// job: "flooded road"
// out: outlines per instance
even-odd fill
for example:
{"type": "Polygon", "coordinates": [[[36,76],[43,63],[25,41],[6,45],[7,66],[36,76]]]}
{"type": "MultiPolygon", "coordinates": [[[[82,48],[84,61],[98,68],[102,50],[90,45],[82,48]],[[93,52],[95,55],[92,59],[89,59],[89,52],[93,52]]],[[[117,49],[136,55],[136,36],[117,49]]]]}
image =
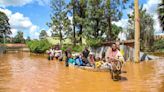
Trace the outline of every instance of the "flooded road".
{"type": "Polygon", "coordinates": [[[125,73],[121,74],[122,78],[122,80],[118,81],[112,81],[108,72],[93,72],[85,70],[77,69],[78,68],[68,67],[68,68],[64,66],[64,62],[51,61],[51,62],[46,59],[46,57],[38,55],[31,55],[28,53],[9,53],[4,55],[0,55],[0,92],[164,92],[164,60],[160,59],[155,61],[145,62],[138,64],[133,63],[129,62],[126,65],[123,70],[124,70],[128,73],[125,73]]]}

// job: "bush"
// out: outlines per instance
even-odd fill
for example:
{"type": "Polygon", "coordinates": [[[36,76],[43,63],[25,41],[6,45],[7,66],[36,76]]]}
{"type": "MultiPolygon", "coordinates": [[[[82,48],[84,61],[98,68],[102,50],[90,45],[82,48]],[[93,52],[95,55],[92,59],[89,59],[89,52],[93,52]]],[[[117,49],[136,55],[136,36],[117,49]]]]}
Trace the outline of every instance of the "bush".
{"type": "Polygon", "coordinates": [[[102,42],[102,40],[98,38],[92,39],[93,38],[89,39],[86,41],[87,45],[89,45],[91,47],[96,47],[94,48],[99,47],[100,47],[102,42]]]}
{"type": "Polygon", "coordinates": [[[62,50],[65,51],[66,51],[67,48],[71,48],[73,52],[82,52],[85,47],[85,45],[81,45],[83,46],[79,45],[74,46],[72,45],[67,45],[69,44],[65,45],[67,44],[63,45],[62,50]]]}
{"type": "Polygon", "coordinates": [[[44,40],[36,40],[28,41],[27,44],[30,49],[31,52],[36,53],[43,53],[47,50],[52,46],[48,41],[43,39],[44,40]]]}
{"type": "Polygon", "coordinates": [[[154,42],[154,47],[153,45],[154,49],[154,50],[163,51],[164,51],[164,40],[160,39],[162,40],[158,40],[154,42]]]}

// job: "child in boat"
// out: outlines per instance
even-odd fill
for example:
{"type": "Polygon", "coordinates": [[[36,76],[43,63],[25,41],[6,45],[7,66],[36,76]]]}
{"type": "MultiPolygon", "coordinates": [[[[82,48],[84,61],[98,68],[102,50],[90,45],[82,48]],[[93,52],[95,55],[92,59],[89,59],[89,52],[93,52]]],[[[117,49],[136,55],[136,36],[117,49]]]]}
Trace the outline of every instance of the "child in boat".
{"type": "Polygon", "coordinates": [[[100,68],[103,63],[103,61],[99,58],[101,57],[98,57],[95,63],[95,68],[100,68]]]}
{"type": "Polygon", "coordinates": [[[90,53],[89,55],[89,59],[88,59],[92,67],[93,66],[94,66],[95,61],[95,57],[93,53],[90,53]]]}
{"type": "Polygon", "coordinates": [[[103,62],[101,66],[101,69],[111,69],[111,65],[108,61],[109,57],[106,62],[106,60],[103,60],[103,62]]]}
{"type": "Polygon", "coordinates": [[[75,65],[82,66],[83,66],[82,57],[81,59],[80,55],[76,55],[75,60],[75,65]]]}
{"type": "Polygon", "coordinates": [[[75,65],[75,59],[71,58],[69,58],[68,61],[69,64],[75,65]]]}

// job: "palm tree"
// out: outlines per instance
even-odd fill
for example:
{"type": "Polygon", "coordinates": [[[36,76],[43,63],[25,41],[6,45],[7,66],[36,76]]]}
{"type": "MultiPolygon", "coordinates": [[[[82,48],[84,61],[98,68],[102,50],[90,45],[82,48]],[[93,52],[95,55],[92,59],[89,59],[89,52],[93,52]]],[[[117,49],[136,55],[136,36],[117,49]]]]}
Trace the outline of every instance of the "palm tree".
{"type": "Polygon", "coordinates": [[[6,36],[12,33],[10,29],[9,19],[8,18],[5,13],[4,13],[0,11],[0,34],[3,35],[4,41],[5,44],[5,36],[6,36]]]}
{"type": "Polygon", "coordinates": [[[158,6],[158,10],[159,18],[162,29],[163,33],[164,31],[164,0],[161,0],[161,2],[158,6]]]}

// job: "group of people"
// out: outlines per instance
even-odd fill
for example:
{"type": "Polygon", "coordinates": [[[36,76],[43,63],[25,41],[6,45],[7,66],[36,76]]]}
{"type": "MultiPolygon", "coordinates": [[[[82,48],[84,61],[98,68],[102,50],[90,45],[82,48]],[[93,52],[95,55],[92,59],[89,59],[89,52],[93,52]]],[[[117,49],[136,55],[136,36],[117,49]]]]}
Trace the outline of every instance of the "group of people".
{"type": "Polygon", "coordinates": [[[78,55],[79,54],[76,54],[72,56],[71,49],[69,48],[65,51],[66,59],[66,66],[70,66],[68,65],[71,64],[81,66],[85,66],[90,64],[89,60],[88,62],[88,57],[90,52],[86,47],[83,52],[78,55]]]}
{"type": "Polygon", "coordinates": [[[56,47],[49,48],[51,49],[47,51],[48,55],[48,60],[53,60],[55,56],[56,59],[59,59],[59,61],[62,61],[63,57],[62,54],[62,50],[60,50],[59,46],[54,46],[56,47]]]}
{"type": "Polygon", "coordinates": [[[111,68],[109,69],[115,68],[116,70],[120,70],[122,65],[125,61],[123,56],[121,52],[119,47],[119,43],[113,43],[110,50],[109,48],[108,50],[108,54],[106,55],[105,56],[103,52],[102,57],[103,58],[97,57],[95,57],[94,53],[91,52],[87,49],[89,48],[85,48],[80,54],[74,54],[76,55],[72,56],[71,50],[70,48],[65,51],[66,59],[66,66],[70,66],[68,65],[71,64],[79,66],[85,66],[97,68],[111,68]],[[105,57],[106,56],[108,57],[105,57]]]}
{"type": "MultiPolygon", "coordinates": [[[[95,57],[94,53],[90,52],[87,47],[79,54],[72,54],[71,48],[68,48],[65,52],[65,66],[67,67],[70,65],[68,64],[80,66],[85,66],[97,68],[110,68],[110,69],[114,68],[118,70],[122,67],[120,67],[124,62],[124,58],[123,55],[122,55],[119,47],[119,43],[113,43],[111,47],[111,49],[108,49],[108,53],[106,56],[104,52],[102,55],[102,58],[98,57],[95,57]],[[118,66],[115,65],[117,65],[119,65],[117,64],[122,64],[118,66]],[[114,65],[116,66],[115,67],[113,67],[114,65]],[[119,62],[121,63],[118,63],[119,62]]],[[[60,61],[64,60],[63,59],[63,55],[62,50],[61,51],[58,45],[57,47],[53,48],[51,48],[48,52],[49,56],[48,58],[49,60],[53,60],[54,57],[60,61]]]]}

